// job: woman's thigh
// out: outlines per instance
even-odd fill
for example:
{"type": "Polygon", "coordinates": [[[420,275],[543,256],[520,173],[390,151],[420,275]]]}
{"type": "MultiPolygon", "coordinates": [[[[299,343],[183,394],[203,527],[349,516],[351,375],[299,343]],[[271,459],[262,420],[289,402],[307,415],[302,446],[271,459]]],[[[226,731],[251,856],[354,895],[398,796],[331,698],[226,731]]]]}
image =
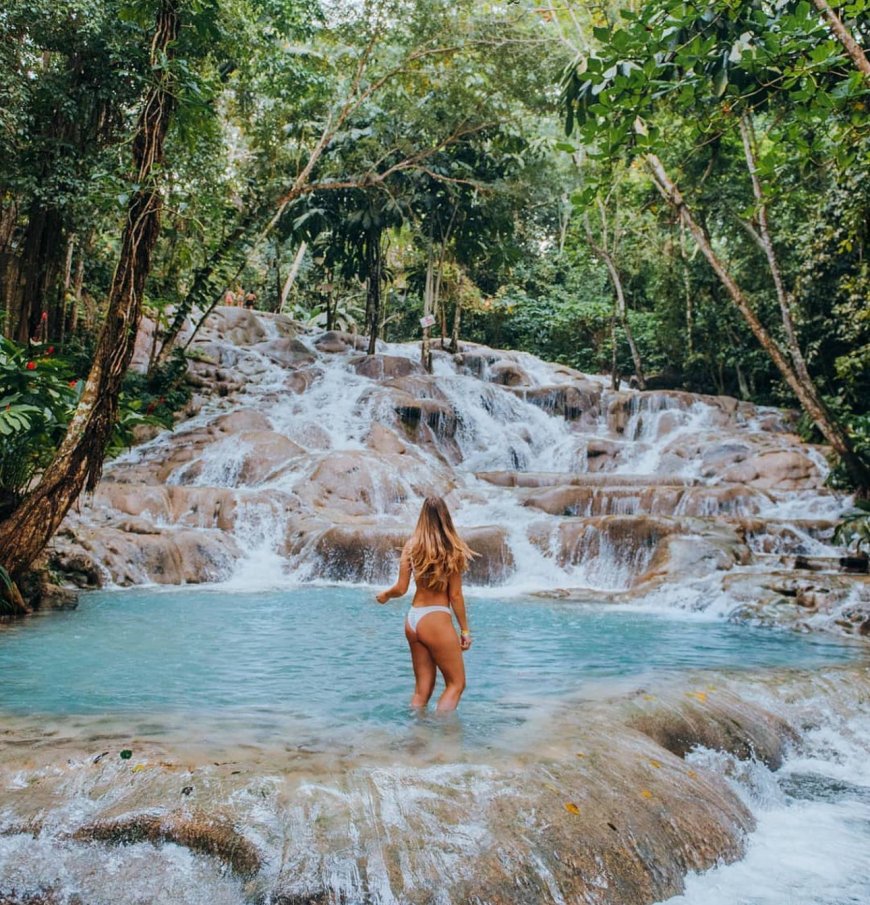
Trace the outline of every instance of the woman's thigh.
{"type": "Polygon", "coordinates": [[[458,637],[450,616],[446,613],[436,612],[427,615],[417,624],[416,639],[427,648],[447,683],[464,684],[465,680],[464,664],[458,637]]]}
{"type": "Polygon", "coordinates": [[[421,685],[434,687],[436,675],[435,670],[435,663],[429,650],[422,642],[417,639],[416,633],[409,628],[406,623],[405,632],[409,645],[416,681],[421,685]]]}

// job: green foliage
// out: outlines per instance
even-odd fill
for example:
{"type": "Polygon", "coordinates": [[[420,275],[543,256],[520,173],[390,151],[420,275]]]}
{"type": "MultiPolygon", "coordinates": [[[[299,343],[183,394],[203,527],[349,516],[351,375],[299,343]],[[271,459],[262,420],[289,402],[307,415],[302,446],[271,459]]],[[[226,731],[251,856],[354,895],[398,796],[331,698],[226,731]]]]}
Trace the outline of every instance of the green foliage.
{"type": "Polygon", "coordinates": [[[63,435],[80,391],[79,383],[71,375],[67,363],[53,356],[53,347],[46,348],[42,354],[30,351],[0,337],[0,493],[5,500],[14,499],[27,489],[34,475],[48,464],[63,435]]]}
{"type": "MultiPolygon", "coordinates": [[[[847,412],[840,417],[850,437],[856,454],[866,462],[870,463],[870,414],[862,414],[858,415],[847,412]]],[[[840,462],[839,462],[831,471],[827,483],[834,488],[849,490],[854,490],[854,484],[849,475],[840,462]]]]}
{"type": "Polygon", "coordinates": [[[186,355],[180,350],[175,350],[164,365],[154,370],[150,376],[131,371],[126,374],[122,386],[121,406],[119,420],[109,455],[116,454],[132,444],[133,429],[140,424],[152,424],[171,429],[175,422],[173,416],[190,401],[191,392],[184,380],[187,370],[186,355]]]}
{"type": "MultiPolygon", "coordinates": [[[[28,489],[35,476],[49,464],[62,440],[84,387],[84,379],[77,376],[71,359],[57,354],[52,346],[31,350],[0,337],[0,508],[15,503],[28,489]]],[[[115,455],[131,445],[136,427],[147,424],[171,427],[173,413],[189,399],[189,390],[180,382],[187,366],[179,353],[150,380],[132,373],[127,375],[120,400],[118,419],[107,454],[115,455]]]]}
{"type": "Polygon", "coordinates": [[[856,500],[854,508],[842,516],[842,520],[835,530],[834,537],[835,542],[842,544],[848,548],[854,543],[856,553],[860,553],[863,545],[870,547],[870,500],[856,500]]]}

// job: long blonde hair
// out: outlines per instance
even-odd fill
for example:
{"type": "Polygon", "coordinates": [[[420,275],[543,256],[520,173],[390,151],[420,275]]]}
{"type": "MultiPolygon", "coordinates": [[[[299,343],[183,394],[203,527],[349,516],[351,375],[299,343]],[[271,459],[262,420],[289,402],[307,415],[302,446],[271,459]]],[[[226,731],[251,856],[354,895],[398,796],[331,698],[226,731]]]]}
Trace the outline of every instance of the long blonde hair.
{"type": "Polygon", "coordinates": [[[450,575],[464,572],[472,558],[477,555],[461,538],[456,531],[449,510],[441,497],[427,497],[423,503],[415,530],[406,548],[417,584],[437,590],[446,589],[450,575]]]}

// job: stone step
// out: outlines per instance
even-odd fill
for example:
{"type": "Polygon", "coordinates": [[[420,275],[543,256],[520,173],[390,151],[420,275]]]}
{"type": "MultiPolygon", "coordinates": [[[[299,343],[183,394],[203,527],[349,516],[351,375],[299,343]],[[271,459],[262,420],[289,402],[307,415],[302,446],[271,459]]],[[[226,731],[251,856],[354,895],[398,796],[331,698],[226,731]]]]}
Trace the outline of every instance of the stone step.
{"type": "Polygon", "coordinates": [[[576,474],[552,472],[523,472],[505,471],[476,472],[475,476],[479,479],[498,486],[509,487],[539,488],[560,486],[619,487],[686,487],[695,486],[698,482],[692,479],[669,475],[665,476],[597,473],[576,474]]]}

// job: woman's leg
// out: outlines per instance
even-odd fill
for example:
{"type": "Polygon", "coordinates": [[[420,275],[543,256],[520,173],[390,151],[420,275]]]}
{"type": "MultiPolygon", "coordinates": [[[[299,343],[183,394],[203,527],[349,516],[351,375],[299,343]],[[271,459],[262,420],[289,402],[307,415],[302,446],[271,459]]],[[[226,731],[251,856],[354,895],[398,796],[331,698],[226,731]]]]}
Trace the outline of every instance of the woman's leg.
{"type": "Polygon", "coordinates": [[[425,708],[428,703],[434,689],[436,678],[436,670],[435,663],[429,651],[416,637],[416,633],[412,631],[406,621],[405,628],[406,637],[409,644],[415,677],[415,691],[411,700],[411,706],[417,708],[425,708]]]}
{"type": "Polygon", "coordinates": [[[447,613],[436,612],[426,615],[417,625],[417,639],[428,651],[444,678],[446,687],[439,700],[437,707],[437,711],[451,711],[455,709],[466,686],[464,664],[458,637],[451,618],[447,613]]]}

